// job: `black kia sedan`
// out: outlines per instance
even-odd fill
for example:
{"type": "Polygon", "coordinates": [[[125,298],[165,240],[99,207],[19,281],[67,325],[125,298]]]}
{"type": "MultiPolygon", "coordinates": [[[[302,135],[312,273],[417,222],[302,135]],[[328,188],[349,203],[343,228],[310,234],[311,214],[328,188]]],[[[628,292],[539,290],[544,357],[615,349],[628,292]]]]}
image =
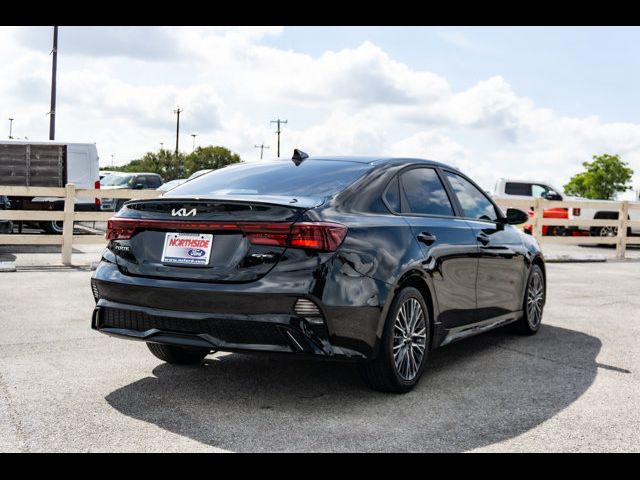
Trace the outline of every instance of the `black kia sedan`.
{"type": "Polygon", "coordinates": [[[310,157],[296,150],[292,159],[235,164],[219,169],[176,187],[157,199],[129,201],[108,223],[107,238],[109,242],[90,283],[96,302],[91,328],[116,337],[144,341],[155,356],[169,363],[199,363],[211,352],[279,352],[322,359],[357,361],[366,383],[376,390],[406,393],[420,380],[431,349],[501,326],[526,335],[535,334],[540,327],[546,292],[544,259],[535,240],[512,225],[527,222],[527,213],[510,208],[505,214],[474,182],[455,168],[433,161],[408,158],[310,157]]]}

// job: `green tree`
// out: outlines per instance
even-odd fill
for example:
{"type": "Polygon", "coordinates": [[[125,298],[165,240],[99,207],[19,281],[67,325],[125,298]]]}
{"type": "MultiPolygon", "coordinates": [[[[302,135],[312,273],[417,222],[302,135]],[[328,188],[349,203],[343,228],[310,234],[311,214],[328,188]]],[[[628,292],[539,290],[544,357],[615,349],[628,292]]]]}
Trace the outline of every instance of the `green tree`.
{"type": "Polygon", "coordinates": [[[586,171],[574,175],[564,187],[564,191],[568,194],[593,199],[612,199],[615,193],[627,190],[631,188],[629,183],[633,175],[633,170],[616,155],[603,154],[598,156],[593,154],[593,162],[583,162],[586,171]]]}
{"type": "Polygon", "coordinates": [[[199,170],[206,169],[218,169],[230,164],[239,163],[241,160],[240,156],[221,146],[208,146],[204,147],[199,147],[193,152],[187,156],[185,161],[186,173],[186,177],[199,170]]]}
{"type": "Polygon", "coordinates": [[[110,169],[126,172],[150,172],[160,174],[165,182],[179,178],[184,178],[186,173],[185,166],[185,155],[181,153],[176,154],[173,151],[162,149],[157,152],[148,152],[139,159],[133,160],[126,164],[119,167],[115,167],[110,169]]]}

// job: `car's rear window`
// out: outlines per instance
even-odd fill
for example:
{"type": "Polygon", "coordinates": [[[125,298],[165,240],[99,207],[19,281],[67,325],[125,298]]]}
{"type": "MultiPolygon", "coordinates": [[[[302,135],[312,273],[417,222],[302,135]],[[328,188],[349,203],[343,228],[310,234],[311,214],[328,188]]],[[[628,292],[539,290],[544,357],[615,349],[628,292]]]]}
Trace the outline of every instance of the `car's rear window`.
{"type": "Polygon", "coordinates": [[[280,160],[276,161],[245,163],[223,167],[189,181],[171,190],[171,196],[190,195],[278,195],[289,196],[326,197],[336,194],[355,181],[371,168],[371,164],[342,161],[326,160],[307,160],[297,166],[290,160],[280,160]]]}

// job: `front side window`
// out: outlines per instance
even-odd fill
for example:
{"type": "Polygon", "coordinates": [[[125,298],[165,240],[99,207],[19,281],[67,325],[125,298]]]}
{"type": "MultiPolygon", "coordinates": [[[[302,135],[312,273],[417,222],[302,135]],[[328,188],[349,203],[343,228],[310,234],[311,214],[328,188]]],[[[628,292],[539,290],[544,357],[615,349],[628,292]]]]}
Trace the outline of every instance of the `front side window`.
{"type": "Polygon", "coordinates": [[[542,194],[547,194],[551,189],[548,187],[543,185],[535,184],[533,185],[532,186],[532,196],[536,197],[537,198],[544,198],[542,194]]]}
{"type": "Polygon", "coordinates": [[[467,180],[459,175],[449,172],[445,172],[450,184],[453,189],[463,211],[464,217],[482,220],[493,221],[497,221],[499,217],[494,206],[484,194],[480,190],[467,180]]]}
{"type": "Polygon", "coordinates": [[[403,188],[408,205],[402,209],[408,213],[449,216],[453,216],[454,214],[452,206],[445,189],[435,170],[430,168],[414,168],[402,174],[401,177],[403,188]]]}

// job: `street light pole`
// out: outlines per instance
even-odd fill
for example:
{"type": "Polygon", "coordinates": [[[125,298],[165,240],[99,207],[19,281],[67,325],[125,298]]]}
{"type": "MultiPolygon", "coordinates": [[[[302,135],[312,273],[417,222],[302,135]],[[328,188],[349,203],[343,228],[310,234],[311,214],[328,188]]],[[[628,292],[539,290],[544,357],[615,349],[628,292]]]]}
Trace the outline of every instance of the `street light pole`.
{"type": "Polygon", "coordinates": [[[277,125],[277,131],[276,129],[277,137],[277,156],[280,157],[280,140],[281,128],[281,124],[287,124],[287,120],[284,120],[279,119],[271,121],[271,123],[276,123],[277,125]]]}
{"type": "Polygon", "coordinates": [[[197,134],[191,134],[191,135],[193,138],[193,142],[192,151],[195,151],[195,146],[196,138],[197,134]]]}
{"type": "Polygon", "coordinates": [[[12,123],[14,119],[13,118],[9,118],[10,123],[9,138],[9,139],[13,139],[12,134],[12,123]]]}
{"type": "Polygon", "coordinates": [[[57,62],[57,50],[58,30],[58,26],[54,26],[53,45],[52,53],[53,57],[52,68],[51,96],[50,121],[50,125],[49,140],[55,140],[55,126],[56,92],[56,84],[57,62]]]}
{"type": "Polygon", "coordinates": [[[178,115],[177,116],[176,137],[176,142],[175,153],[177,157],[177,155],[179,151],[179,124],[180,114],[183,110],[178,106],[173,112],[178,115]]]}

